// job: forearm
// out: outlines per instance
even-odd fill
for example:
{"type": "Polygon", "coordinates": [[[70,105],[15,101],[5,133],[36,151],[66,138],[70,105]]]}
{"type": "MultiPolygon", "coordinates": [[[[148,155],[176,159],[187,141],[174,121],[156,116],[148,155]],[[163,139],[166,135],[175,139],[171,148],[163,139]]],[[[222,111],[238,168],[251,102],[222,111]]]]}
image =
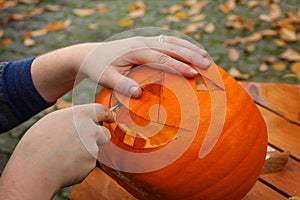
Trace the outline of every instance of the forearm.
{"type": "MultiPolygon", "coordinates": [[[[94,49],[99,43],[86,43],[84,44],[80,44],[56,50],[40,56],[35,59],[32,64],[31,69],[31,73],[33,82],[36,88],[43,98],[49,102],[53,102],[66,93],[74,87],[74,81],[81,80],[86,77],[77,77],[80,66],[90,51],[94,49]]],[[[80,82],[76,82],[77,84],[80,82]]]]}
{"type": "MultiPolygon", "coordinates": [[[[50,175],[45,173],[46,174],[41,174],[41,172],[37,170],[28,167],[23,165],[27,163],[22,160],[22,158],[18,158],[18,160],[13,157],[7,165],[6,169],[3,173],[0,179],[0,199],[13,200],[22,200],[45,199],[50,199],[54,196],[58,189],[55,185],[51,185],[51,181],[47,180],[50,175]],[[19,163],[23,163],[22,165],[19,163]]],[[[35,165],[39,165],[36,162],[35,165]]]]}

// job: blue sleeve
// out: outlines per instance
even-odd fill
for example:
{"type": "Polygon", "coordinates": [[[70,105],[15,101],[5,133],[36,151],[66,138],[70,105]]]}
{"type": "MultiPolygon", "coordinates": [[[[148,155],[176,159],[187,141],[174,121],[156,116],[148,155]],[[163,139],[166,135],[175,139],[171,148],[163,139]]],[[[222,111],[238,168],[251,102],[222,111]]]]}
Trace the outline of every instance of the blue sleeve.
{"type": "Polygon", "coordinates": [[[32,62],[35,58],[31,58],[19,61],[4,63],[0,69],[0,109],[0,133],[4,132],[13,128],[21,123],[25,121],[42,110],[48,107],[53,104],[47,102],[43,98],[38,92],[35,87],[32,80],[30,71],[32,62]]]}

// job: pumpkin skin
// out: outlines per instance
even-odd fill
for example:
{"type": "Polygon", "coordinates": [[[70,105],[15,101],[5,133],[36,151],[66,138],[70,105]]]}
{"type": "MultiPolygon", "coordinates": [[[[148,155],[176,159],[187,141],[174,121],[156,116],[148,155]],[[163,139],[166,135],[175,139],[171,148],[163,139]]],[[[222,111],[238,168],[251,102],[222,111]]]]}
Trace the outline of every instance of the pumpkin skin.
{"type": "MultiPolygon", "coordinates": [[[[163,90],[157,88],[160,83],[143,86],[145,95],[136,100],[130,99],[128,105],[119,108],[117,115],[117,124],[106,125],[111,131],[112,135],[111,142],[119,148],[133,153],[146,153],[158,151],[164,148],[174,140],[180,141],[182,137],[178,137],[177,133],[178,129],[182,128],[179,122],[185,114],[193,118],[193,113],[199,112],[199,123],[191,119],[189,123],[197,124],[195,136],[182,155],[168,165],[156,170],[136,173],[123,171],[108,166],[103,162],[100,167],[129,192],[138,199],[198,199],[242,199],[254,185],[262,169],[265,158],[267,143],[267,133],[266,126],[262,117],[254,102],[237,82],[213,62],[211,68],[215,68],[219,72],[224,84],[225,110],[224,120],[214,124],[222,123],[222,128],[215,145],[203,156],[199,158],[199,151],[205,140],[213,115],[218,114],[219,110],[212,112],[212,91],[198,89],[199,80],[205,86],[202,75],[188,81],[196,96],[198,105],[191,105],[189,113],[181,113],[176,96],[172,96],[172,92],[160,93],[158,102],[163,104],[167,117],[164,121],[164,126],[159,134],[145,139],[136,135],[130,138],[127,133],[131,128],[123,127],[127,122],[127,118],[122,114],[123,110],[130,114],[134,123],[145,126],[154,118],[149,117],[148,109],[157,102],[156,96],[149,96],[145,90],[153,94],[163,90]]],[[[172,83],[180,82],[183,78],[179,76],[161,72],[147,68],[139,67],[128,75],[138,81],[156,73],[163,73],[165,82],[167,78],[172,83]]],[[[109,89],[104,88],[96,98],[96,102],[111,107],[115,101],[124,102],[124,96],[114,93],[109,89]]],[[[130,156],[118,157],[119,163],[125,163],[132,162],[130,156]]],[[[101,187],[101,185],[89,185],[94,188],[101,187]]],[[[191,134],[183,131],[179,134],[191,134]]],[[[183,127],[184,131],[189,127],[183,127]]],[[[181,93],[186,93],[183,89],[181,93]]],[[[88,177],[93,175],[93,171],[88,177]]]]}

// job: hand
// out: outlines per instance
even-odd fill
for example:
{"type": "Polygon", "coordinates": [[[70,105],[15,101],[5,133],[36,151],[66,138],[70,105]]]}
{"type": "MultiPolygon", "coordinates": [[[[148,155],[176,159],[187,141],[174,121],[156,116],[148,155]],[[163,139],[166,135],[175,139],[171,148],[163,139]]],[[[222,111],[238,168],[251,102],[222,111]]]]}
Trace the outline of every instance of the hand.
{"type": "Polygon", "coordinates": [[[70,90],[83,79],[89,77],[96,82],[106,87],[115,88],[117,83],[122,85],[121,92],[129,96],[138,97],[141,93],[138,83],[124,76],[134,65],[146,64],[152,67],[168,71],[180,73],[189,78],[196,76],[197,72],[191,69],[186,63],[190,63],[197,67],[204,69],[208,68],[211,62],[206,58],[208,54],[206,51],[185,40],[169,36],[164,36],[163,42],[159,42],[159,37],[137,37],[100,43],[88,43],[75,45],[54,51],[43,55],[36,58],[32,64],[31,71],[33,82],[35,86],[44,99],[49,102],[53,102],[70,90]]]}
{"type": "Polygon", "coordinates": [[[113,88],[129,96],[138,97],[142,93],[138,83],[124,76],[135,65],[140,65],[145,64],[148,66],[162,70],[178,73],[190,78],[196,76],[197,72],[185,63],[190,63],[197,67],[204,69],[208,68],[210,64],[209,60],[205,57],[208,55],[206,51],[185,40],[169,36],[163,36],[163,42],[159,41],[162,36],[157,37],[137,37],[101,43],[87,56],[79,71],[96,82],[107,87],[113,88]]]}
{"type": "Polygon", "coordinates": [[[113,116],[110,110],[99,104],[88,104],[86,105],[76,106],[55,112],[47,115],[30,128],[19,142],[8,163],[4,171],[0,180],[0,199],[49,199],[62,187],[68,186],[82,181],[95,166],[98,152],[98,146],[103,144],[109,141],[110,135],[109,130],[102,126],[97,125],[98,121],[113,122],[113,116]]]}

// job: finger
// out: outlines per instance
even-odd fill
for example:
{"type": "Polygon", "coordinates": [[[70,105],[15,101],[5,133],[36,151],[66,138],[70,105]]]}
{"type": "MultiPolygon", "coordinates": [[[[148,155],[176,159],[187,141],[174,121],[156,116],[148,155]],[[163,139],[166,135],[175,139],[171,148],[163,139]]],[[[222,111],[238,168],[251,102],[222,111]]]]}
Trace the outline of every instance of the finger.
{"type": "Polygon", "coordinates": [[[201,54],[197,53],[196,52],[186,48],[176,45],[169,43],[154,41],[152,44],[151,48],[154,50],[164,53],[177,59],[180,60],[190,63],[195,66],[201,69],[206,69],[210,66],[210,62],[208,58],[204,58],[201,54]]]}
{"type": "MultiPolygon", "coordinates": [[[[206,57],[208,56],[208,52],[202,48],[186,40],[171,36],[164,35],[163,38],[163,42],[169,43],[184,47],[185,48],[189,49],[198,53],[205,58],[206,57]]],[[[159,41],[160,36],[154,38],[156,39],[154,40],[159,41]]]]}
{"type": "Polygon", "coordinates": [[[135,81],[123,75],[122,75],[116,71],[108,69],[103,77],[103,79],[100,84],[101,84],[114,90],[126,95],[130,97],[137,98],[142,94],[142,91],[138,83],[135,81]]]}
{"type": "Polygon", "coordinates": [[[198,72],[192,68],[187,64],[176,59],[164,53],[162,53],[158,51],[153,50],[149,48],[149,49],[140,50],[132,52],[131,53],[130,58],[133,60],[130,62],[137,62],[140,64],[144,64],[157,69],[167,71],[174,73],[179,73],[183,75],[188,78],[194,77],[194,76],[198,74],[198,72]]]}
{"type": "Polygon", "coordinates": [[[102,126],[97,126],[96,128],[98,133],[97,135],[98,137],[96,138],[96,142],[98,146],[98,147],[103,145],[109,142],[111,138],[111,136],[110,132],[106,127],[102,126]]]}

